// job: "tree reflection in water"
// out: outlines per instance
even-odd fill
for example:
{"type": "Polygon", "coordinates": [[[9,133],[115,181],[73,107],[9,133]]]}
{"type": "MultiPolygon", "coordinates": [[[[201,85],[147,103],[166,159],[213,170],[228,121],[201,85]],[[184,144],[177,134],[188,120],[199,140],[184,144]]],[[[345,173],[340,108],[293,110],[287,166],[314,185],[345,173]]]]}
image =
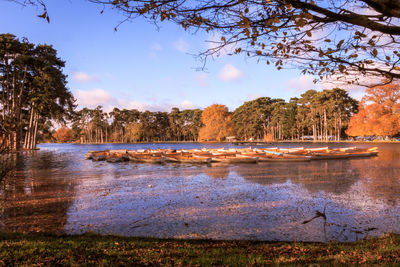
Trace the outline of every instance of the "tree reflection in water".
{"type": "Polygon", "coordinates": [[[360,174],[358,169],[352,169],[349,161],[345,160],[320,160],[322,161],[300,162],[292,162],[260,163],[254,166],[248,165],[239,165],[235,167],[235,171],[247,181],[264,185],[280,184],[289,181],[295,184],[298,184],[304,187],[311,193],[315,193],[321,191],[327,193],[342,194],[349,190],[350,187],[359,180],[360,174]]]}
{"type": "Polygon", "coordinates": [[[2,186],[0,194],[0,201],[2,210],[0,230],[14,232],[45,232],[62,234],[67,220],[66,213],[74,198],[75,181],[70,179],[68,167],[70,163],[55,153],[39,153],[35,151],[21,153],[15,154],[15,161],[16,167],[14,171],[2,181],[2,186]]]}
{"type": "Polygon", "coordinates": [[[368,192],[368,195],[376,200],[383,201],[388,205],[393,206],[398,206],[400,197],[400,149],[394,145],[383,144],[384,149],[379,153],[379,157],[367,161],[359,160],[351,160],[351,169],[356,169],[360,171],[360,177],[362,177],[361,181],[368,192]]]}
{"type": "Polygon", "coordinates": [[[226,164],[212,163],[209,167],[204,169],[204,173],[210,177],[214,178],[215,179],[226,179],[230,172],[231,168],[232,167],[228,164],[226,164]]]}

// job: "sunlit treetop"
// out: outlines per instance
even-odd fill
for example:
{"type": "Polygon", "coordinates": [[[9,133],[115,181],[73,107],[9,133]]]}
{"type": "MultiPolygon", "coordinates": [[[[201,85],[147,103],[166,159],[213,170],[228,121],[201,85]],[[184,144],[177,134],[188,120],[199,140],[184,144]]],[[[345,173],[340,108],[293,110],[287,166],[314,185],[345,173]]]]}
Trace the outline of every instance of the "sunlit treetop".
{"type": "MultiPolygon", "coordinates": [[[[400,51],[399,47],[400,21],[400,5],[398,1],[386,0],[224,0],[142,0],[138,1],[128,0],[87,0],[122,11],[126,21],[141,16],[153,22],[172,21],[187,30],[201,30],[217,33],[220,37],[211,48],[201,53],[204,58],[217,55],[224,50],[231,54],[243,54],[275,65],[277,69],[292,67],[300,68],[304,74],[310,74],[322,79],[329,77],[348,83],[368,84],[371,80],[364,77],[379,77],[375,81],[381,81],[382,76],[390,80],[400,78],[400,51]]],[[[41,16],[47,18],[47,12],[41,16]]]]}

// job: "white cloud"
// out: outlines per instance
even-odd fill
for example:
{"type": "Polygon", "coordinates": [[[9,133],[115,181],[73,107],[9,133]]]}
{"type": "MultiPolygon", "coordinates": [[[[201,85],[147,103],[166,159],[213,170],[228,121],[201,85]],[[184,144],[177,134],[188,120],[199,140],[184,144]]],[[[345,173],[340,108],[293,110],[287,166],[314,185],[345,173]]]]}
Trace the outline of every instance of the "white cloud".
{"type": "Polygon", "coordinates": [[[198,108],[189,100],[183,100],[181,103],[177,104],[172,103],[168,100],[164,101],[165,102],[151,104],[138,101],[133,101],[114,97],[108,92],[102,89],[95,89],[89,91],[79,90],[78,89],[74,95],[80,108],[86,107],[89,108],[94,108],[98,106],[102,106],[105,112],[110,112],[115,107],[122,109],[136,109],[140,111],[146,111],[144,110],[155,111],[165,111],[169,112],[173,107],[177,107],[182,110],[187,109],[191,109],[198,108]]]}
{"type": "Polygon", "coordinates": [[[112,106],[114,107],[118,107],[120,109],[136,109],[140,111],[149,110],[151,110],[151,106],[147,104],[137,101],[132,101],[121,99],[114,99],[112,106]]]}
{"type": "Polygon", "coordinates": [[[219,78],[224,81],[232,81],[241,79],[244,75],[244,73],[239,70],[234,66],[230,64],[226,64],[222,69],[219,75],[219,78]]]}
{"type": "Polygon", "coordinates": [[[106,103],[110,102],[114,98],[109,93],[101,89],[94,89],[96,90],[87,91],[79,90],[75,93],[75,97],[77,100],[77,104],[81,106],[85,106],[91,108],[95,107],[99,105],[103,105],[106,103]]]}
{"type": "Polygon", "coordinates": [[[204,73],[200,73],[196,74],[195,79],[196,82],[199,87],[203,87],[204,88],[208,87],[208,76],[207,74],[203,72],[204,73]]]}
{"type": "Polygon", "coordinates": [[[180,38],[175,42],[173,43],[175,44],[173,44],[175,48],[179,51],[183,53],[186,53],[189,49],[190,45],[184,40],[181,38],[180,38]]]}
{"type": "Polygon", "coordinates": [[[90,75],[86,73],[82,72],[74,72],[73,75],[73,79],[82,82],[86,82],[95,81],[99,81],[99,79],[98,75],[90,75]]]}
{"type": "Polygon", "coordinates": [[[182,101],[180,105],[181,109],[192,109],[196,108],[192,102],[188,100],[183,100],[185,101],[182,101]]]}
{"type": "Polygon", "coordinates": [[[292,89],[296,90],[298,92],[303,92],[312,89],[317,89],[318,85],[313,82],[314,78],[312,76],[308,75],[302,75],[297,78],[291,79],[287,82],[287,86],[292,89]]]}

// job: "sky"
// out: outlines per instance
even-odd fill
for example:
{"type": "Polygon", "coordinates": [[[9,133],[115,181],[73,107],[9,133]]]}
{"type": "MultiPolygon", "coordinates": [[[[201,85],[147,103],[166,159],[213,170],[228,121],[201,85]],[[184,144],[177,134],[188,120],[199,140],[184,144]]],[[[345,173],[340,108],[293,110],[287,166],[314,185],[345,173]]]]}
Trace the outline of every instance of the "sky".
{"type": "MultiPolygon", "coordinates": [[[[170,111],[173,106],[181,109],[204,108],[213,104],[224,104],[232,111],[247,101],[263,96],[288,100],[292,97],[298,97],[308,89],[322,90],[322,86],[313,83],[313,77],[301,75],[299,70],[294,69],[277,71],[274,67],[242,55],[229,56],[223,53],[218,57],[210,58],[206,62],[204,71],[197,70],[204,65],[197,55],[210,47],[210,42],[219,36],[201,32],[193,33],[185,31],[180,27],[169,22],[162,22],[158,26],[141,18],[121,24],[116,32],[114,28],[123,20],[123,15],[114,10],[107,9],[101,14],[102,6],[82,0],[66,0],[48,1],[47,9],[50,16],[50,23],[36,16],[42,13],[40,8],[30,7],[22,7],[15,3],[4,0],[0,0],[0,9],[2,16],[0,26],[0,33],[11,33],[20,38],[25,37],[33,44],[45,43],[52,45],[58,52],[58,56],[67,63],[64,72],[68,77],[68,87],[77,99],[78,108],[86,107],[91,108],[102,105],[105,111],[111,111],[112,107],[156,111],[170,111]]],[[[355,98],[361,98],[360,90],[349,92],[355,98]]]]}

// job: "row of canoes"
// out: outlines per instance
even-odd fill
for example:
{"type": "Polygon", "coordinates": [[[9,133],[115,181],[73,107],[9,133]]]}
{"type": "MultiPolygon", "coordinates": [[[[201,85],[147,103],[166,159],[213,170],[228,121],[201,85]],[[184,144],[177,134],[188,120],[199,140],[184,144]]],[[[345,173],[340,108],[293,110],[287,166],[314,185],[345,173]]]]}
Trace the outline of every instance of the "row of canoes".
{"type": "Polygon", "coordinates": [[[89,151],[84,157],[96,161],[120,162],[124,161],[128,161],[150,163],[176,162],[187,163],[209,163],[213,162],[232,163],[251,163],[275,161],[285,161],[289,162],[296,161],[305,161],[325,159],[342,159],[356,157],[365,157],[376,156],[378,153],[378,148],[363,149],[354,147],[329,149],[328,147],[312,148],[306,148],[301,147],[297,148],[253,148],[231,149],[206,149],[174,150],[168,149],[146,150],[129,150],[123,149],[119,150],[89,151]]]}

